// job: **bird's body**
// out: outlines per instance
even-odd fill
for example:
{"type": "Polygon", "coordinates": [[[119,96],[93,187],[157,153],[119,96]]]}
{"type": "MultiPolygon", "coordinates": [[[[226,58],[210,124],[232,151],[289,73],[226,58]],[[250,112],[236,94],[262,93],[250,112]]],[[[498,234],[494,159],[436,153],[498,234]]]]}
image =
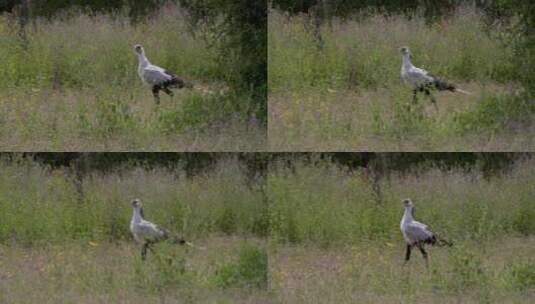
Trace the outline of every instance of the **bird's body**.
{"type": "Polygon", "coordinates": [[[451,243],[442,239],[439,240],[433,232],[429,230],[428,226],[415,220],[414,219],[414,208],[411,199],[406,199],[403,201],[405,209],[404,214],[401,220],[400,227],[401,231],[406,242],[407,248],[405,261],[407,262],[410,259],[411,249],[416,246],[421,252],[426,262],[426,267],[428,264],[427,253],[424,248],[425,244],[442,246],[443,245],[451,246],[451,243]]]}
{"type": "Polygon", "coordinates": [[[401,50],[402,55],[401,78],[404,82],[413,88],[413,101],[416,102],[418,92],[424,92],[431,100],[436,108],[436,100],[431,94],[431,90],[458,92],[466,94],[470,94],[470,93],[457,88],[452,84],[438,78],[434,76],[425,70],[414,66],[411,61],[411,53],[407,47],[402,47],[401,50]]]}
{"type": "Polygon", "coordinates": [[[168,230],[164,229],[153,223],[144,219],[143,210],[139,199],[132,200],[133,213],[130,225],[130,229],[136,242],[143,244],[141,255],[143,260],[145,259],[147,250],[148,249],[152,250],[151,245],[164,240],[170,240],[178,244],[183,244],[191,246],[193,245],[181,238],[177,237],[172,237],[168,230]]]}
{"type": "Polygon", "coordinates": [[[187,83],[182,79],[173,73],[150,63],[145,54],[144,48],[140,45],[135,45],[134,49],[138,57],[138,74],[143,82],[151,87],[156,103],[159,104],[159,91],[161,90],[173,97],[173,93],[169,88],[178,88],[178,89],[186,87],[191,88],[191,84],[187,83]]]}
{"type": "Polygon", "coordinates": [[[168,232],[165,230],[160,228],[153,223],[145,220],[142,215],[141,207],[133,207],[133,214],[130,225],[130,229],[135,240],[139,243],[151,242],[155,242],[166,239],[168,236],[168,232]]]}
{"type": "Polygon", "coordinates": [[[414,246],[418,243],[432,243],[436,242],[436,238],[430,230],[429,232],[428,226],[413,219],[413,206],[406,208],[405,212],[401,221],[400,227],[405,240],[407,244],[414,246]]]}

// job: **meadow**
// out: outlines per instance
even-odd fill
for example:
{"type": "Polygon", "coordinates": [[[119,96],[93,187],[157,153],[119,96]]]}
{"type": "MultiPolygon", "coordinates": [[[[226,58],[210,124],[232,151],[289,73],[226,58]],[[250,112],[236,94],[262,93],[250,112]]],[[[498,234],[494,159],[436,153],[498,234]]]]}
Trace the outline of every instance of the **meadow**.
{"type": "Polygon", "coordinates": [[[23,159],[11,161],[2,158],[0,162],[0,237],[0,303],[100,303],[104,302],[125,303],[269,303],[266,242],[267,226],[267,208],[264,203],[261,183],[247,183],[242,165],[235,159],[224,160],[215,168],[191,177],[186,177],[181,169],[170,169],[127,166],[108,172],[95,172],[85,178],[82,185],[83,195],[75,188],[70,168],[53,168],[23,159]],[[134,243],[129,231],[129,226],[132,210],[130,202],[135,196],[143,200],[146,218],[191,241],[195,248],[164,243],[156,245],[154,254],[149,253],[145,262],[140,259],[140,247],[134,243]]]}
{"type": "Polygon", "coordinates": [[[270,263],[271,287],[278,300],[285,303],[526,303],[535,297],[535,201],[533,160],[521,160],[508,172],[486,177],[476,170],[444,170],[432,165],[419,167],[404,173],[391,172],[380,181],[382,199],[378,201],[369,175],[363,170],[349,170],[328,161],[318,159],[309,163],[295,161],[291,168],[284,164],[274,165],[270,170],[268,181],[270,208],[270,263]],[[399,226],[403,211],[402,199],[411,198],[415,205],[415,219],[429,225],[433,231],[454,243],[453,247],[429,247],[430,267],[426,270],[424,261],[419,252],[414,252],[408,264],[404,267],[405,245],[399,226]]]}
{"type": "Polygon", "coordinates": [[[92,14],[73,9],[60,13],[52,19],[36,18],[27,26],[24,37],[20,35],[16,18],[6,14],[0,16],[0,143],[4,150],[17,151],[123,151],[127,150],[146,151],[251,151],[261,149],[266,141],[265,126],[257,119],[251,119],[247,113],[252,113],[253,97],[248,93],[230,89],[226,78],[230,74],[218,65],[219,56],[213,46],[217,44],[214,37],[200,27],[193,29],[186,23],[184,12],[175,4],[168,4],[144,21],[132,24],[125,13],[106,14],[102,13],[92,14]],[[143,44],[150,62],[167,69],[193,83],[194,89],[176,91],[173,98],[162,93],[160,107],[156,106],[150,89],[143,84],[137,74],[137,58],[133,50],[133,44],[143,44]]]}
{"type": "Polygon", "coordinates": [[[322,44],[316,40],[310,18],[303,14],[292,16],[274,9],[270,10],[268,28],[269,148],[274,151],[530,151],[535,147],[533,116],[534,104],[522,95],[523,89],[515,72],[512,28],[506,23],[489,24],[482,13],[473,8],[462,6],[451,16],[444,17],[434,23],[428,23],[417,12],[409,16],[393,15],[388,16],[368,11],[344,20],[334,19],[325,21],[320,28],[322,44]],[[401,57],[399,50],[403,45],[411,48],[413,63],[473,94],[469,95],[447,92],[436,92],[438,110],[421,95],[416,105],[412,105],[412,90],[400,81],[401,57]]]}

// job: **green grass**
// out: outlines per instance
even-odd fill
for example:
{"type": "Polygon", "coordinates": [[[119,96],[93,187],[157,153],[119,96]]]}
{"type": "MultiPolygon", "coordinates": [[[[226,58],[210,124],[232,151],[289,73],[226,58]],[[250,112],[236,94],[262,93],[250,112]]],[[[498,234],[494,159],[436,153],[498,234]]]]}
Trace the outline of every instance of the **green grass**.
{"type": "Polygon", "coordinates": [[[268,180],[268,194],[270,202],[270,273],[272,290],[281,302],[298,303],[442,303],[526,303],[535,295],[534,274],[533,270],[535,250],[534,225],[535,217],[533,184],[535,177],[532,160],[518,162],[509,173],[485,178],[479,172],[445,171],[431,167],[422,167],[406,173],[386,176],[379,182],[383,200],[378,202],[372,186],[372,177],[363,170],[349,171],[326,160],[315,159],[311,165],[294,161],[292,169],[276,165],[271,168],[268,180]],[[403,213],[402,199],[409,197],[414,201],[416,219],[429,225],[433,231],[454,243],[453,247],[429,247],[430,269],[426,271],[424,262],[419,252],[415,250],[408,265],[403,267],[405,244],[399,229],[399,223],[403,213]]]}
{"type": "Polygon", "coordinates": [[[505,151],[525,151],[535,147],[534,137],[526,135],[533,131],[534,104],[518,96],[523,90],[517,83],[513,61],[514,51],[508,42],[512,38],[507,28],[487,29],[480,14],[472,9],[460,7],[454,16],[433,25],[426,25],[424,19],[417,15],[410,19],[400,16],[385,17],[380,15],[359,19],[337,20],[324,24],[321,29],[324,47],[320,49],[307,27],[308,20],[305,16],[288,17],[275,10],[269,12],[269,125],[269,146],[271,150],[296,151],[394,151],[505,151]],[[457,84],[460,88],[472,92],[470,96],[452,93],[436,93],[439,110],[434,109],[430,102],[422,97],[416,105],[411,105],[412,96],[411,89],[402,84],[399,77],[401,60],[398,48],[407,45],[412,49],[414,64],[457,84]]]}
{"type": "Polygon", "coordinates": [[[72,174],[69,169],[61,169],[53,170],[31,162],[23,161],[10,162],[4,159],[0,164],[2,174],[0,181],[0,243],[10,243],[32,245],[51,244],[74,240],[112,241],[126,239],[130,239],[129,226],[132,211],[130,203],[133,198],[140,198],[144,203],[145,211],[148,218],[172,231],[182,234],[188,239],[205,237],[214,233],[245,236],[250,235],[265,236],[267,232],[267,207],[263,203],[262,185],[250,185],[246,180],[246,175],[237,160],[222,161],[217,168],[212,171],[190,178],[185,178],[183,170],[170,171],[163,169],[124,168],[107,174],[94,173],[83,180],[81,197],[74,184],[72,174]]]}
{"type": "Polygon", "coordinates": [[[181,150],[226,151],[233,150],[248,151],[261,149],[265,142],[265,126],[248,118],[252,101],[248,93],[232,92],[226,84],[227,72],[219,66],[215,49],[210,47],[210,39],[202,33],[202,29],[192,33],[185,22],[180,8],[170,5],[144,23],[130,24],[127,17],[120,14],[114,17],[103,15],[90,16],[74,11],[69,11],[49,21],[38,19],[27,29],[27,42],[22,41],[12,20],[5,16],[0,16],[0,66],[0,142],[5,149],[19,151],[46,151],[144,150],[148,151],[181,150]],[[178,91],[173,99],[162,93],[162,104],[159,108],[155,105],[150,88],[144,86],[137,74],[137,59],[132,47],[136,42],[143,45],[151,62],[172,71],[194,83],[195,89],[178,91]]]}
{"type": "Polygon", "coordinates": [[[0,302],[5,303],[75,303],[113,302],[120,303],[140,303],[163,302],[197,303],[201,302],[234,303],[269,302],[271,296],[267,286],[267,269],[266,238],[268,231],[267,206],[264,202],[261,183],[248,181],[245,169],[237,158],[222,159],[211,169],[189,176],[181,169],[150,168],[128,165],[105,172],[93,172],[84,178],[80,188],[76,187],[72,168],[52,168],[14,156],[14,160],[0,159],[0,276],[0,302]],[[193,243],[194,247],[176,245],[163,242],[154,245],[154,252],[149,251],[146,262],[141,261],[140,246],[133,241],[128,227],[132,215],[131,200],[137,197],[142,199],[146,218],[193,243]]]}
{"type": "Polygon", "coordinates": [[[215,278],[216,285],[226,288],[235,286],[263,288],[267,288],[268,272],[268,257],[266,251],[257,247],[246,244],[245,243],[240,250],[239,258],[237,262],[225,264],[219,269],[215,278]]]}
{"type": "Polygon", "coordinates": [[[534,189],[528,186],[534,182],[533,161],[520,162],[511,173],[487,180],[479,173],[468,173],[452,171],[443,171],[431,168],[417,174],[393,175],[382,180],[380,186],[383,201],[378,203],[372,186],[372,180],[366,172],[360,171],[349,174],[342,168],[337,167],[326,161],[318,161],[316,166],[297,163],[295,169],[275,168],[271,170],[268,182],[269,195],[271,203],[270,212],[271,239],[279,243],[313,244],[323,246],[346,244],[358,244],[369,240],[400,241],[399,222],[403,213],[401,200],[408,197],[415,202],[417,218],[430,223],[435,230],[444,233],[455,240],[472,240],[493,239],[499,236],[516,235],[530,235],[535,233],[534,226],[530,224],[535,220],[535,213],[532,206],[535,195],[534,189]]]}

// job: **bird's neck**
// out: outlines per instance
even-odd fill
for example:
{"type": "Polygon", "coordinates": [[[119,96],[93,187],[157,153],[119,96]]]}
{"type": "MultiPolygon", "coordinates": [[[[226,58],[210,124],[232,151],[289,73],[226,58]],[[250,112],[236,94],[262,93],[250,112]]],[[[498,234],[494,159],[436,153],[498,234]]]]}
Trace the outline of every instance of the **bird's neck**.
{"type": "Polygon", "coordinates": [[[140,208],[134,208],[133,210],[133,214],[132,221],[135,222],[141,222],[141,221],[143,218],[141,214],[140,208]]]}
{"type": "Polygon", "coordinates": [[[142,53],[138,53],[138,56],[139,66],[144,67],[148,66],[149,64],[149,62],[147,58],[144,53],[143,51],[142,53]]]}
{"type": "Polygon", "coordinates": [[[413,66],[411,62],[410,55],[411,54],[404,54],[403,57],[403,67],[406,69],[411,68],[413,66]]]}
{"type": "Polygon", "coordinates": [[[402,222],[412,222],[413,220],[412,208],[408,207],[404,209],[406,210],[405,211],[402,220],[402,222]]]}

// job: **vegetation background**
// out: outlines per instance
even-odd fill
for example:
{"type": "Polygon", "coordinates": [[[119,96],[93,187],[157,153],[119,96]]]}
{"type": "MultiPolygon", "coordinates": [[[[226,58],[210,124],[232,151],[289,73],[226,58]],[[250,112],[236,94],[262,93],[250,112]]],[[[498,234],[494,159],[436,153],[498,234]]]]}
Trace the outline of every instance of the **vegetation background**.
{"type": "Polygon", "coordinates": [[[347,153],[313,154],[286,154],[271,162],[268,175],[268,186],[270,229],[270,242],[269,265],[272,291],[281,303],[527,303],[535,297],[535,192],[532,185],[535,181],[534,160],[532,154],[401,153],[359,154],[347,153]],[[454,243],[453,247],[429,247],[430,269],[426,271],[424,262],[419,252],[414,252],[408,264],[403,266],[406,246],[398,227],[403,213],[402,201],[410,197],[414,202],[416,219],[429,225],[433,231],[454,243]]]}
{"type": "Polygon", "coordinates": [[[268,231],[268,211],[265,196],[265,162],[255,154],[106,154],[2,154],[0,162],[0,303],[56,303],[60,302],[93,303],[98,302],[131,303],[177,302],[182,303],[267,303],[270,297],[268,289],[266,238],[268,231]],[[155,254],[149,254],[145,263],[140,260],[140,246],[135,244],[129,232],[129,224],[132,212],[131,200],[137,197],[143,201],[145,214],[148,219],[193,242],[197,249],[162,243],[155,246],[155,254]]]}
{"type": "Polygon", "coordinates": [[[535,290],[534,234],[535,227],[533,155],[513,153],[23,153],[4,154],[0,158],[0,299],[1,303],[60,302],[158,302],[277,303],[382,302],[462,302],[521,303],[533,297],[535,290]],[[411,197],[416,205],[416,217],[456,244],[451,248],[430,248],[431,269],[426,271],[421,257],[415,252],[409,264],[403,268],[404,242],[398,229],[402,211],[401,199],[411,197]],[[183,247],[160,243],[144,264],[140,259],[140,249],[130,237],[131,199],[142,198],[147,218],[192,241],[198,248],[183,247]]]}
{"type": "Polygon", "coordinates": [[[520,151],[534,150],[535,145],[533,118],[535,111],[533,88],[535,51],[533,34],[535,7],[532,1],[363,1],[313,0],[309,1],[275,0],[271,2],[268,26],[269,146],[272,151],[520,151]],[[471,96],[449,93],[437,93],[438,111],[428,101],[421,98],[417,105],[408,106],[412,99],[412,90],[401,83],[399,76],[401,60],[398,48],[407,45],[412,49],[414,65],[423,67],[473,93],[471,96]]]}
{"type": "Polygon", "coordinates": [[[266,8],[262,1],[204,1],[200,0],[158,1],[62,1],[19,0],[0,2],[0,133],[0,143],[6,151],[108,151],[112,150],[161,151],[252,151],[262,149],[266,140],[267,103],[266,98],[266,8]],[[132,48],[135,43],[143,44],[152,63],[165,67],[195,84],[194,90],[180,90],[173,99],[165,95],[159,108],[155,106],[150,89],[143,85],[137,74],[137,60],[132,48]]]}

